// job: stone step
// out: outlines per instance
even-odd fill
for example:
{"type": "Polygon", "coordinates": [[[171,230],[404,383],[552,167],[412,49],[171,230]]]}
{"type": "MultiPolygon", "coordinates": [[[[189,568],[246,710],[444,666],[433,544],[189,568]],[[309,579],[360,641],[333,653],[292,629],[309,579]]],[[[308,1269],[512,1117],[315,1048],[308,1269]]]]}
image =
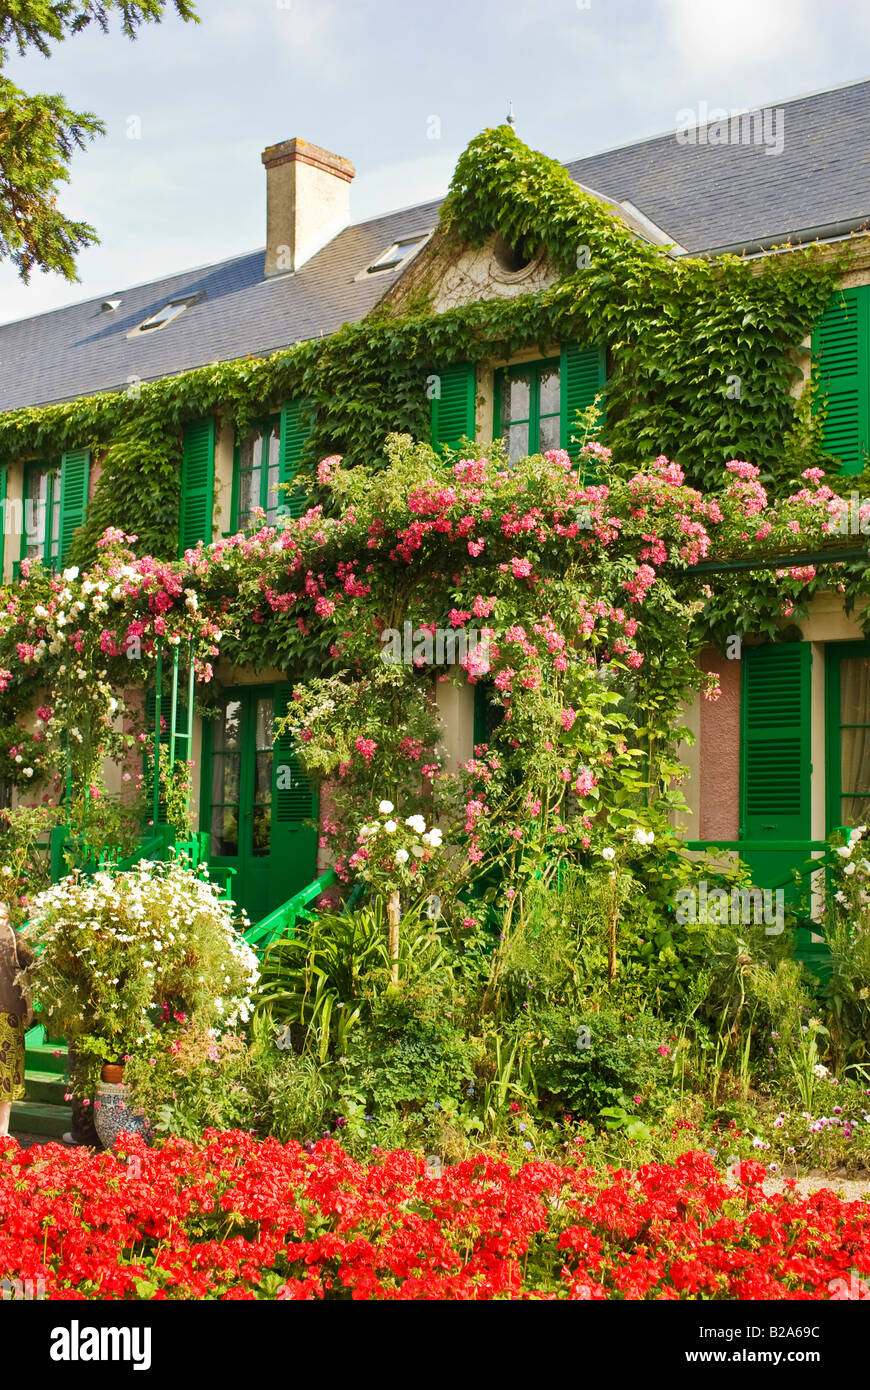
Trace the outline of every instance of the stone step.
{"type": "Polygon", "coordinates": [[[63,1076],[67,1074],[68,1064],[68,1055],[66,1047],[62,1043],[45,1042],[35,1045],[26,1045],[26,1066],[28,1070],[55,1074],[63,1076]]]}
{"type": "Polygon", "coordinates": [[[56,1073],[28,1069],[25,1072],[26,1100],[47,1104],[65,1105],[64,1097],[67,1091],[67,1084],[64,1078],[56,1073]]]}
{"type": "Polygon", "coordinates": [[[60,1139],[66,1131],[70,1130],[72,1122],[72,1112],[70,1107],[63,1105],[44,1104],[39,1102],[26,1100],[13,1102],[10,1123],[10,1130],[13,1135],[17,1133],[45,1136],[60,1139]]]}

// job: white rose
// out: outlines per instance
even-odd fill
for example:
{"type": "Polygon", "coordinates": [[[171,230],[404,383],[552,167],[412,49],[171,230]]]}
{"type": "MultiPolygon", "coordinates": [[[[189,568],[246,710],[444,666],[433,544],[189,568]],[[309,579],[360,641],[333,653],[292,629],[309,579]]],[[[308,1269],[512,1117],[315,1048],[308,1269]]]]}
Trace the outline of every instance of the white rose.
{"type": "Polygon", "coordinates": [[[422,835],[426,828],[425,821],[422,815],[417,814],[409,817],[405,820],[405,825],[422,835]]]}
{"type": "Polygon", "coordinates": [[[386,799],[379,802],[379,814],[388,815],[394,810],[394,806],[392,802],[386,799]]]}
{"type": "Polygon", "coordinates": [[[398,826],[396,821],[392,820],[387,820],[384,825],[384,830],[390,834],[394,833],[398,826]]]}
{"type": "Polygon", "coordinates": [[[78,567],[73,567],[63,571],[63,578],[65,582],[74,582],[79,576],[80,571],[78,567]]]}
{"type": "Polygon", "coordinates": [[[407,862],[409,858],[409,852],[401,847],[396,853],[396,864],[403,864],[407,862]]]}
{"type": "Polygon", "coordinates": [[[605,860],[609,861],[615,858],[615,851],[612,847],[607,847],[602,850],[602,856],[605,860]]]}

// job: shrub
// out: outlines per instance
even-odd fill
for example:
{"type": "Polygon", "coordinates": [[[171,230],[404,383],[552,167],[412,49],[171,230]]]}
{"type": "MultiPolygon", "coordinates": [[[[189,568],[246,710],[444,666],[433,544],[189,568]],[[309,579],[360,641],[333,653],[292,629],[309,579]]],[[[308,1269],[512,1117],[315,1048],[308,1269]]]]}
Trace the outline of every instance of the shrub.
{"type": "Polygon", "coordinates": [[[664,1058],[656,1051],[662,1043],[661,1026],[648,1014],[628,1020],[621,1014],[601,1008],[569,1014],[563,1011],[541,1012],[534,1020],[534,1030],[541,1042],[531,1055],[534,1074],[541,1099],[555,1101],[559,1109],[598,1124],[613,1118],[603,1112],[621,1111],[628,1115],[648,1109],[653,1091],[665,1081],[664,1058]]]}
{"type": "Polygon", "coordinates": [[[141,861],[133,870],[115,875],[103,871],[89,879],[69,878],[39,895],[33,905],[33,940],[39,955],[28,973],[35,1001],[50,1028],[74,1045],[79,1056],[111,1061],[150,1047],[158,1031],[168,1020],[183,1023],[192,1018],[201,1029],[225,1030],[248,1018],[254,1006],[250,996],[259,976],[255,955],[234,926],[229,906],[218,899],[218,889],[179,862],[157,864],[141,861]]]}

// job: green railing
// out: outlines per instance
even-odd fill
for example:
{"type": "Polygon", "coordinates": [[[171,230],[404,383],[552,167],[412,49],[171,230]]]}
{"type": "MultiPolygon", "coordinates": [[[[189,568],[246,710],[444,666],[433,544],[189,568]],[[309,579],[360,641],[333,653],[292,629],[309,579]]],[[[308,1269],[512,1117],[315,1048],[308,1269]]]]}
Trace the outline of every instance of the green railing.
{"type": "Polygon", "coordinates": [[[144,859],[154,862],[166,862],[172,858],[183,858],[193,869],[208,867],[210,880],[221,885],[223,898],[227,900],[231,897],[232,880],[236,871],[232,868],[213,868],[208,865],[208,832],[199,832],[183,840],[176,839],[171,827],[159,826],[157,832],[141,842],[131,855],[122,856],[119,847],[92,847],[86,838],[71,833],[68,826],[56,826],[51,832],[49,844],[50,876],[53,884],[74,870],[88,877],[100,871],[126,872],[144,859]]]}
{"type": "Polygon", "coordinates": [[[295,895],[248,929],[245,933],[246,940],[258,951],[263,951],[281,937],[291,935],[298,919],[309,915],[306,910],[310,904],[335,882],[336,875],[334,869],[329,869],[295,895]]]}
{"type": "MultiPolygon", "coordinates": [[[[765,891],[791,893],[796,916],[795,956],[823,977],[829,968],[829,949],[824,941],[821,924],[813,918],[811,878],[818,873],[824,873],[826,881],[832,862],[831,844],[826,840],[693,840],[684,842],[686,850],[713,854],[717,852],[735,854],[750,868],[755,886],[765,891]],[[783,877],[781,868],[774,872],[771,866],[784,859],[792,861],[788,873],[783,877]],[[769,860],[769,873],[763,871],[765,857],[769,860]],[[796,883],[796,876],[805,888],[801,892],[796,883]],[[765,881],[755,883],[755,876],[765,881]]],[[[839,833],[849,839],[850,827],[838,826],[833,833],[839,833]]]]}
{"type": "MultiPolygon", "coordinates": [[[[827,870],[831,863],[831,846],[827,840],[724,840],[692,840],[684,842],[685,848],[692,851],[709,853],[719,851],[737,854],[744,862],[766,856],[787,856],[803,862],[802,868],[797,861],[792,871],[783,880],[756,885],[773,891],[794,888],[794,872],[797,871],[801,879],[807,878],[821,870],[827,870]]],[[[838,826],[833,833],[840,833],[849,838],[850,828],[838,826]]]]}

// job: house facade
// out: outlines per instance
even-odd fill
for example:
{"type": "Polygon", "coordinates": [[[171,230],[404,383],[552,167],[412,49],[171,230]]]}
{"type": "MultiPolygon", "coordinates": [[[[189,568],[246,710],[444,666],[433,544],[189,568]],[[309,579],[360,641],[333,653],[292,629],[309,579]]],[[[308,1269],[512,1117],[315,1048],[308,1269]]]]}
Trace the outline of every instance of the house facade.
{"type": "MultiPolygon", "coordinates": [[[[437,201],[354,224],[351,220],[352,165],[341,157],[296,138],[266,149],[266,249],[0,328],[0,411],[15,412],[110,393],[134,401],[145,384],[331,337],[382,313],[412,312],[425,288],[426,312],[435,316],[476,304],[546,297],[564,276],[543,245],[530,253],[509,244],[497,226],[478,244],[443,252],[437,201]]],[[[785,257],[813,242],[830,258],[851,250],[837,290],[804,343],[803,379],[815,368],[825,407],[824,444],[838,461],[841,494],[854,495],[843,543],[867,550],[860,483],[870,441],[870,183],[855,150],[870,150],[870,81],[784,103],[782,150],[751,139],[687,141],[677,132],[573,162],[567,173],[629,235],[668,258],[785,257]]],[[[706,650],[703,664],[719,673],[722,696],[712,705],[699,697],[684,717],[695,739],[681,750],[688,772],[679,830],[693,848],[714,847],[747,859],[760,886],[778,885],[820,853],[820,844],[836,826],[863,823],[870,812],[870,644],[835,585],[815,596],[806,618],[782,619],[782,641],[706,650]]],[[[215,866],[234,870],[234,892],[253,920],[260,920],[327,867],[310,822],[328,806],[329,791],[308,784],[286,738],[274,742],[274,726],[291,693],[286,671],[232,666],[217,665],[218,711],[215,720],[191,719],[192,809],[215,866]]],[[[621,349],[603,333],[596,340],[554,339],[512,352],[438,363],[427,378],[428,429],[435,446],[502,439],[512,459],[558,447],[573,451],[576,414],[606,396],[621,349]]],[[[311,404],[302,393],[266,400],[258,418],[240,423],[231,404],[179,422],[182,443],[177,498],[177,554],[305,510],[304,468],[310,464],[311,404]]],[[[0,463],[3,580],[12,585],[26,559],[59,569],[70,563],[113,456],[85,439],[48,458],[29,454],[0,463]]],[[[487,716],[480,685],[434,684],[448,762],[469,759],[487,716]]],[[[145,690],[141,694],[145,724],[163,716],[145,690]]],[[[108,789],[121,791],[122,766],[108,769],[108,789]]],[[[187,714],[183,690],[174,703],[180,731],[187,714]]]]}

